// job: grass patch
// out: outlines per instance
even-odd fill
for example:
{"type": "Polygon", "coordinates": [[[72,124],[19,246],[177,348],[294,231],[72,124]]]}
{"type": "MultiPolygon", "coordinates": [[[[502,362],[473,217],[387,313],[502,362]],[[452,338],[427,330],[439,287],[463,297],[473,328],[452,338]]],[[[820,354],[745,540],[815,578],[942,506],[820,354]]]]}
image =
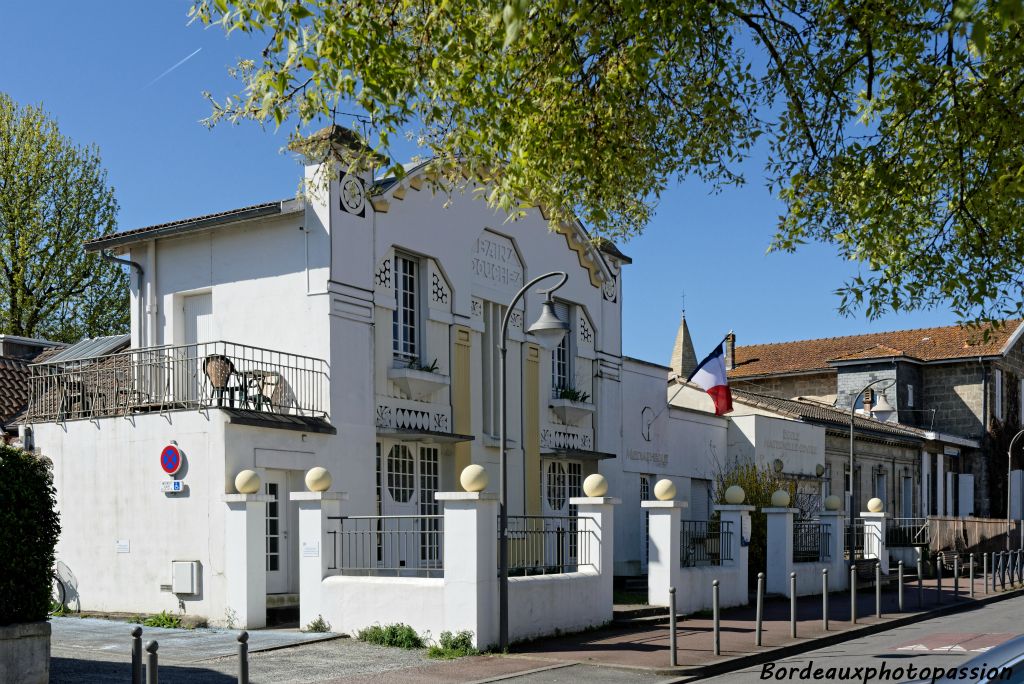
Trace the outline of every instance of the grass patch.
{"type": "Polygon", "coordinates": [[[613,594],[613,603],[617,605],[648,605],[648,597],[646,593],[629,592],[621,591],[615,591],[613,594]]]}
{"type": "Polygon", "coordinates": [[[357,634],[357,639],[364,642],[382,646],[410,649],[424,648],[425,644],[423,639],[411,626],[401,623],[382,626],[374,625],[361,630],[357,634]]]}
{"type": "Polygon", "coordinates": [[[166,611],[162,611],[158,614],[152,615],[141,620],[141,624],[146,627],[165,628],[180,628],[183,622],[179,616],[171,614],[166,611]]]}
{"type": "Polygon", "coordinates": [[[330,632],[332,626],[322,616],[318,614],[318,617],[310,622],[306,627],[306,631],[320,633],[330,632]]]}
{"type": "Polygon", "coordinates": [[[51,599],[50,601],[49,614],[54,617],[62,617],[68,614],[67,607],[61,602],[51,599]]]}
{"type": "Polygon", "coordinates": [[[430,646],[428,653],[428,658],[449,660],[478,654],[479,652],[473,645],[473,631],[461,631],[454,634],[449,631],[445,631],[440,634],[439,644],[430,646]]]}

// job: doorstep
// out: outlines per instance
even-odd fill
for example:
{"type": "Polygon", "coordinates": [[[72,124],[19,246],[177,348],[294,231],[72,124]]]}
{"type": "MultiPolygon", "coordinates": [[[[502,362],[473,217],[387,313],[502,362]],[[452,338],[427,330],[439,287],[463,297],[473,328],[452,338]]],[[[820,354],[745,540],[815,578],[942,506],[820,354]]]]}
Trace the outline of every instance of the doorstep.
{"type": "Polygon", "coordinates": [[[266,607],[269,609],[295,607],[299,607],[299,594],[295,593],[280,593],[278,594],[268,594],[266,597],[266,607]]]}

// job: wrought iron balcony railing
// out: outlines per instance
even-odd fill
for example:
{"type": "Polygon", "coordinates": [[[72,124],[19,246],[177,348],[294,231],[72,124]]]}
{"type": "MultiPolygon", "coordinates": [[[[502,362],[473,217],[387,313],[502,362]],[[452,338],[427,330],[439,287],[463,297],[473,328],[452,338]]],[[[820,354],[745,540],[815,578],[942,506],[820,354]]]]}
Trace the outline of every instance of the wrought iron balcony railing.
{"type": "Polygon", "coordinates": [[[27,422],[57,422],[177,410],[198,410],[219,407],[245,409],[283,415],[327,418],[327,367],[324,360],[228,342],[219,341],[197,344],[132,349],[108,355],[32,365],[27,422]]]}

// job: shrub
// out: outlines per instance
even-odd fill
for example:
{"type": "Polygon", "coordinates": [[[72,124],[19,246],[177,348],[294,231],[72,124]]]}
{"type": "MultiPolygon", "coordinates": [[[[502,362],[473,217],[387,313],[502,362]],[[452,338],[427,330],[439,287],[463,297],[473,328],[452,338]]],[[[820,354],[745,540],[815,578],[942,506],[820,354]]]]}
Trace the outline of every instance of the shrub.
{"type": "Polygon", "coordinates": [[[179,628],[183,625],[180,617],[162,610],[161,613],[145,618],[141,623],[147,627],[172,628],[179,628]]]}
{"type": "Polygon", "coordinates": [[[408,649],[423,648],[425,644],[423,639],[411,626],[401,623],[383,626],[373,625],[357,632],[357,639],[365,642],[383,646],[395,647],[408,649]]]}
{"type": "Polygon", "coordinates": [[[453,659],[478,654],[478,650],[473,645],[473,631],[461,631],[455,634],[449,631],[443,631],[440,636],[440,644],[429,647],[428,657],[438,659],[453,659]]]}
{"type": "Polygon", "coordinates": [[[307,626],[306,631],[321,633],[330,632],[331,628],[330,623],[324,620],[322,616],[318,614],[318,617],[310,622],[307,626]]]}
{"type": "Polygon", "coordinates": [[[46,620],[51,606],[51,600],[55,546],[60,532],[59,516],[55,509],[56,499],[49,461],[5,445],[0,445],[0,549],[5,550],[0,556],[0,625],[46,620]]]}

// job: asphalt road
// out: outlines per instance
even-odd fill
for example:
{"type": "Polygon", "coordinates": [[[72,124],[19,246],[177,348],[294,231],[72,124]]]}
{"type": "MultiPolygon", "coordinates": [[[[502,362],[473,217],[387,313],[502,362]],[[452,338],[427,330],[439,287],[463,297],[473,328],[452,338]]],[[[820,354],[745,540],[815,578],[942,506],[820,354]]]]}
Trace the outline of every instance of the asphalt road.
{"type": "MultiPolygon", "coordinates": [[[[917,668],[953,667],[981,654],[1009,638],[1024,633],[1024,598],[1014,598],[976,609],[940,617],[784,659],[770,665],[758,666],[702,681],[719,684],[744,684],[769,681],[823,681],[812,676],[815,669],[848,668],[851,677],[860,669],[860,678],[845,681],[907,681],[906,677],[885,680],[879,673],[884,666],[891,671],[901,667],[905,669],[912,664],[917,668]],[[876,675],[865,678],[869,668],[875,668],[876,675]],[[809,663],[812,677],[806,677],[809,663]]],[[[823,679],[833,684],[840,684],[842,680],[835,676],[823,679]]]]}

